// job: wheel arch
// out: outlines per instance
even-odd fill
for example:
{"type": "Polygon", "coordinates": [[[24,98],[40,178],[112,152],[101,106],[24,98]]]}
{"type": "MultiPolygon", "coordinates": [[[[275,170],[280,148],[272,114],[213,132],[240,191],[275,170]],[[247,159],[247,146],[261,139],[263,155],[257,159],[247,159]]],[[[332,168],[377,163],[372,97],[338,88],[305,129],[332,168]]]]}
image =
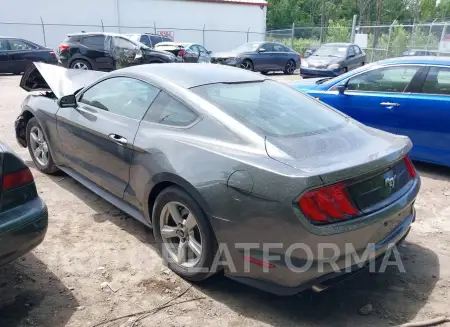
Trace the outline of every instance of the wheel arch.
{"type": "Polygon", "coordinates": [[[92,69],[95,69],[95,62],[94,62],[90,59],[89,58],[84,56],[80,54],[74,54],[70,59],[68,63],[68,67],[70,68],[70,67],[75,60],[83,60],[89,63],[90,64],[92,69]]]}
{"type": "Polygon", "coordinates": [[[15,129],[17,141],[18,141],[20,145],[26,148],[28,145],[27,146],[26,133],[26,127],[28,123],[28,122],[31,118],[35,117],[31,110],[25,109],[21,114],[22,119],[19,120],[16,124],[15,129]]]}

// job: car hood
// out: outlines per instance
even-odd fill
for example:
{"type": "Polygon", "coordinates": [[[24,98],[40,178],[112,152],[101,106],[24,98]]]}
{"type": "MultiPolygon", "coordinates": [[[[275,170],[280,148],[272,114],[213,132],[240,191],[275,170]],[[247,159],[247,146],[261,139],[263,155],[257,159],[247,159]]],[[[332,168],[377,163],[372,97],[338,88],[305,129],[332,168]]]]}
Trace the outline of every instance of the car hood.
{"type": "Polygon", "coordinates": [[[311,78],[298,80],[290,83],[288,84],[292,87],[299,90],[309,90],[313,89],[318,88],[320,84],[317,84],[317,82],[324,79],[323,77],[319,78],[311,78]]]}
{"type": "Polygon", "coordinates": [[[319,175],[324,183],[330,183],[346,179],[378,169],[406,155],[413,145],[408,137],[391,134],[366,126],[348,117],[348,122],[344,122],[342,125],[312,134],[302,136],[284,137],[266,136],[266,150],[269,157],[302,171],[306,174],[319,175]]]}
{"type": "Polygon", "coordinates": [[[217,58],[233,58],[237,56],[239,54],[235,52],[220,52],[218,53],[214,53],[212,56],[212,57],[217,58]]]}
{"type": "Polygon", "coordinates": [[[96,71],[72,69],[68,69],[54,65],[47,64],[43,63],[35,62],[26,70],[21,79],[20,83],[20,87],[28,92],[35,91],[51,91],[58,98],[68,95],[73,94],[80,89],[91,84],[108,73],[96,71]]]}
{"type": "Polygon", "coordinates": [[[318,56],[314,55],[311,56],[305,59],[308,64],[323,65],[328,65],[337,63],[341,63],[344,59],[340,57],[319,56],[318,56]]]}

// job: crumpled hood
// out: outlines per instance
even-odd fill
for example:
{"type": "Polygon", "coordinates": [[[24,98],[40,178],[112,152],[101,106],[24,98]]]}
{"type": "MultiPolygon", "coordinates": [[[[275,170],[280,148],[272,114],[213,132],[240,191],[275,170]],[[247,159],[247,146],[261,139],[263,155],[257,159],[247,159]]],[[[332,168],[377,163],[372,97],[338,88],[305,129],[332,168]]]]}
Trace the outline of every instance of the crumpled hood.
{"type": "Polygon", "coordinates": [[[328,65],[336,63],[339,63],[343,61],[343,58],[339,57],[319,56],[317,56],[313,55],[305,59],[308,64],[323,65],[328,65]]]}
{"type": "Polygon", "coordinates": [[[234,52],[221,52],[217,53],[214,53],[212,56],[212,57],[217,58],[235,58],[238,54],[234,52]]]}
{"type": "Polygon", "coordinates": [[[87,70],[69,69],[54,65],[37,62],[35,62],[26,70],[21,79],[20,83],[20,87],[28,92],[35,91],[51,91],[58,99],[64,96],[73,94],[78,90],[93,83],[107,73],[103,72],[87,70]]]}

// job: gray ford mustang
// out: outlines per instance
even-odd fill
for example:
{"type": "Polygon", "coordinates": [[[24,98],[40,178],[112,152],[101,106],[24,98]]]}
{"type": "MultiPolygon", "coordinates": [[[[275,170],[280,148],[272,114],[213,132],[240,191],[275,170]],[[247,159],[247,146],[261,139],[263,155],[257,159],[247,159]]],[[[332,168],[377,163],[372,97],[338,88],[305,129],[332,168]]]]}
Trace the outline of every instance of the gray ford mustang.
{"type": "Polygon", "coordinates": [[[28,91],[36,91],[26,97],[16,124],[17,141],[28,149],[37,168],[46,173],[53,173],[60,169],[120,209],[152,228],[169,267],[187,280],[200,281],[221,269],[231,278],[280,295],[294,294],[311,287],[318,289],[328,280],[361,266],[346,260],[348,254],[360,255],[370,244],[374,244],[372,262],[405,237],[415,217],[413,204],[420,187],[420,179],[407,155],[411,147],[410,139],[367,127],[318,101],[287,86],[252,72],[226,66],[169,64],[135,66],[108,73],[73,70],[37,63],[22,76],[21,87],[28,91]],[[326,255],[320,251],[320,244],[333,244],[335,264],[317,268],[326,255]],[[308,262],[309,269],[297,270],[308,262]],[[349,254],[348,243],[354,251],[349,254]]]}

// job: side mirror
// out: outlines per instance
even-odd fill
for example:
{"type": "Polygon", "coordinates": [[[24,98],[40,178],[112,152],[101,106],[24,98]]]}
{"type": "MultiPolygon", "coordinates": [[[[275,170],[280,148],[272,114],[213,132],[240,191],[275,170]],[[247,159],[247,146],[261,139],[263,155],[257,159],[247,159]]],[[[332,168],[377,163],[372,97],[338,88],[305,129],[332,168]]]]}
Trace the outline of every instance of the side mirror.
{"type": "Polygon", "coordinates": [[[257,51],[260,52],[265,52],[266,50],[267,49],[261,48],[257,51]]]}
{"type": "Polygon", "coordinates": [[[212,51],[207,51],[208,54],[212,54],[212,51]]]}
{"type": "Polygon", "coordinates": [[[346,84],[340,84],[338,85],[337,86],[337,90],[339,94],[344,94],[347,87],[346,84]]]}
{"type": "Polygon", "coordinates": [[[64,108],[73,107],[73,108],[77,107],[77,101],[75,95],[68,95],[60,98],[57,102],[58,106],[62,108],[64,108]]]}

